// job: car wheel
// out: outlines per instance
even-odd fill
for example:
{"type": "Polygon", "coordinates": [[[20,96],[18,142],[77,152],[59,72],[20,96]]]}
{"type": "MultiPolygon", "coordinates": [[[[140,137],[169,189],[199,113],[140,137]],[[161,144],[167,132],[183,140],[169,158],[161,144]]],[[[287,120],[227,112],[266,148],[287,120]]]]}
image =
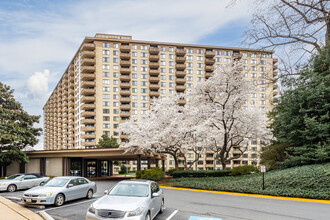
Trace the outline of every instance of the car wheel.
{"type": "Polygon", "coordinates": [[[89,189],[86,196],[87,199],[91,199],[93,195],[93,190],[91,189],[89,189]]]}
{"type": "Polygon", "coordinates": [[[62,206],[64,203],[65,199],[63,194],[58,194],[55,199],[55,204],[54,202],[55,206],[62,206]]]}
{"type": "Polygon", "coordinates": [[[46,182],[41,182],[40,185],[41,186],[46,182]]]}
{"type": "Polygon", "coordinates": [[[10,192],[15,192],[17,188],[16,185],[12,184],[8,186],[7,191],[10,192]]]}
{"type": "Polygon", "coordinates": [[[162,200],[159,213],[161,214],[162,213],[165,211],[164,200],[162,200]]]}
{"type": "Polygon", "coordinates": [[[150,213],[149,211],[145,218],[145,220],[151,220],[150,213]]]}

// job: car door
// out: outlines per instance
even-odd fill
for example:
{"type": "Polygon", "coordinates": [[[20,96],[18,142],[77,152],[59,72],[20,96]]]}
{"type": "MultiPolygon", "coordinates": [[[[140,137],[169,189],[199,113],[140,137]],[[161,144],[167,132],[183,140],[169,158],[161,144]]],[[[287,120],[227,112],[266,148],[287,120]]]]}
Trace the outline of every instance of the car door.
{"type": "Polygon", "coordinates": [[[67,200],[71,200],[79,198],[79,193],[80,193],[79,191],[78,178],[75,178],[70,180],[66,187],[67,187],[65,191],[65,195],[67,199],[67,200]]]}
{"type": "Polygon", "coordinates": [[[160,189],[158,185],[154,182],[152,182],[150,186],[151,188],[151,198],[150,207],[152,219],[155,217],[158,212],[161,205],[161,197],[159,196],[153,197],[152,194],[155,193],[159,193],[160,191],[160,189]]]}
{"type": "Polygon", "coordinates": [[[27,174],[26,176],[25,174],[21,182],[21,186],[22,190],[24,188],[32,188],[34,185],[34,181],[35,183],[36,176],[34,175],[27,174]]]}
{"type": "Polygon", "coordinates": [[[88,181],[83,178],[78,178],[78,182],[79,186],[78,184],[79,190],[79,198],[83,198],[86,197],[87,193],[89,189],[89,186],[88,181]]]}

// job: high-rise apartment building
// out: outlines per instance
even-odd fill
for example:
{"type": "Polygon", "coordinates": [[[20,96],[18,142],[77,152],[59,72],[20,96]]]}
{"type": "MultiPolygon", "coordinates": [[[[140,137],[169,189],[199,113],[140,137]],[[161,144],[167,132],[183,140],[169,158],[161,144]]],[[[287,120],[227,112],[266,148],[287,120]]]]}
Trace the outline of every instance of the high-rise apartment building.
{"type": "MultiPolygon", "coordinates": [[[[160,42],[133,40],[131,36],[101,34],[97,34],[93,37],[86,37],[65,71],[44,107],[44,148],[50,150],[94,148],[100,138],[104,134],[115,137],[120,142],[126,139],[125,135],[119,134],[117,130],[119,123],[126,120],[132,115],[142,119],[149,108],[150,100],[154,97],[160,98],[169,94],[182,93],[196,84],[209,78],[214,70],[215,65],[230,63],[233,59],[238,58],[242,60],[246,78],[254,81],[259,90],[245,104],[270,110],[272,105],[273,96],[277,94],[275,85],[277,72],[275,72],[277,59],[272,59],[272,51],[265,51],[248,49],[160,42]]],[[[242,158],[233,161],[228,167],[245,164],[254,164],[258,162],[260,147],[259,140],[251,140],[249,151],[242,158]]],[[[214,156],[210,153],[205,153],[204,157],[195,165],[193,169],[216,169],[221,167],[220,163],[214,160],[214,156]]],[[[174,168],[174,163],[168,156],[167,169],[174,168]]],[[[188,153],[187,158],[193,160],[195,155],[188,153]]],[[[131,164],[133,170],[135,164],[131,164]]]]}

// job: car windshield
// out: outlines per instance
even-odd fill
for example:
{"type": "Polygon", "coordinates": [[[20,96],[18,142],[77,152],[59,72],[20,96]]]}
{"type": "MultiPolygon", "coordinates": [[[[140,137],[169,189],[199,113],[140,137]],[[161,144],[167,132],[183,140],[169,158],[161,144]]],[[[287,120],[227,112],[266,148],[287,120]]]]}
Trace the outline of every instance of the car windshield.
{"type": "Polygon", "coordinates": [[[149,186],[145,184],[126,183],[121,183],[123,184],[118,184],[110,191],[108,195],[120,196],[139,197],[147,197],[149,194],[149,186]]]}
{"type": "Polygon", "coordinates": [[[62,187],[67,183],[69,179],[61,178],[54,178],[50,180],[45,184],[42,186],[51,187],[62,187]]]}
{"type": "Polygon", "coordinates": [[[14,175],[12,175],[6,178],[10,180],[18,179],[23,175],[16,174],[14,175]]]}

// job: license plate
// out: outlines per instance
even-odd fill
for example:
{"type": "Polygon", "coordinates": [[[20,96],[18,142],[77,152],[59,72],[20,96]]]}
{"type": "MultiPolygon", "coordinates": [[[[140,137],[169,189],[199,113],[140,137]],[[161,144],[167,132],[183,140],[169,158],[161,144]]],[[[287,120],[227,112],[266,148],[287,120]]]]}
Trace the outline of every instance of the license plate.
{"type": "Polygon", "coordinates": [[[32,199],[26,199],[26,202],[32,202],[32,199]]]}

